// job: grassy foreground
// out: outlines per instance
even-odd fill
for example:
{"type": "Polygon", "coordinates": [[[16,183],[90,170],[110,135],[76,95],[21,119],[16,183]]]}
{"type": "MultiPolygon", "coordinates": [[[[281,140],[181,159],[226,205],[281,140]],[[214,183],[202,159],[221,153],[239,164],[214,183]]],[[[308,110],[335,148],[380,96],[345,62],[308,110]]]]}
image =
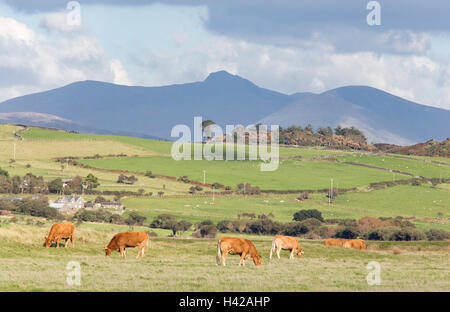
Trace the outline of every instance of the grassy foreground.
{"type": "Polygon", "coordinates": [[[50,225],[41,227],[25,225],[2,225],[0,229],[0,291],[448,291],[450,284],[449,254],[450,242],[431,243],[427,242],[406,243],[402,242],[369,244],[369,250],[363,252],[341,248],[325,247],[322,241],[301,241],[305,254],[301,259],[288,260],[288,253],[283,251],[281,260],[269,260],[269,254],[271,237],[251,237],[263,258],[263,266],[255,267],[249,260],[246,267],[237,267],[239,257],[229,255],[227,267],[215,266],[216,239],[168,238],[159,237],[151,239],[150,248],[142,261],[134,259],[137,249],[128,249],[128,259],[121,259],[118,253],[113,253],[112,257],[105,258],[103,248],[117,230],[111,228],[95,229],[85,226],[77,229],[77,239],[75,248],[46,249],[41,245],[50,225]],[[381,266],[381,285],[369,286],[366,281],[367,272],[366,265],[371,261],[378,261],[381,266]],[[81,271],[81,286],[69,286],[66,281],[67,275],[71,270],[66,267],[69,261],[76,261],[80,263],[81,271]],[[392,250],[394,245],[401,249],[401,253],[395,255],[392,250]]]}

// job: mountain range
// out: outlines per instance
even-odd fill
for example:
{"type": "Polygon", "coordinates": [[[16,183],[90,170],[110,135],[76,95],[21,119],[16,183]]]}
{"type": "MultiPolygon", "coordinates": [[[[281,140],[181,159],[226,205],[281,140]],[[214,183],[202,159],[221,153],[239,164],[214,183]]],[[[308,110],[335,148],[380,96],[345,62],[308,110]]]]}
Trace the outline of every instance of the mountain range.
{"type": "Polygon", "coordinates": [[[125,135],[173,140],[170,129],[178,124],[185,124],[192,127],[194,116],[202,116],[203,120],[209,119],[224,127],[228,124],[235,125],[241,124],[245,126],[260,122],[268,125],[277,124],[283,127],[311,124],[315,128],[319,127],[354,126],[362,130],[366,135],[370,143],[387,143],[406,145],[426,141],[430,139],[443,140],[450,135],[450,110],[421,105],[368,86],[347,86],[327,91],[319,94],[309,93],[297,93],[289,95],[259,87],[247,79],[222,71],[210,73],[205,80],[197,82],[156,87],[126,86],[96,81],[80,81],[59,88],[10,99],[0,103],[0,123],[16,123],[58,128],[77,132],[125,135]]]}

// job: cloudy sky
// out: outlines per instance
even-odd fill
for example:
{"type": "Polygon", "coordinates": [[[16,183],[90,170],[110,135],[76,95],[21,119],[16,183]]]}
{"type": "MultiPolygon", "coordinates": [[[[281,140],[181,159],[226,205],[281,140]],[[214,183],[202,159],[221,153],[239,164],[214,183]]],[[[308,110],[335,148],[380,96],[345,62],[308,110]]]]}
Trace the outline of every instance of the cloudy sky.
{"type": "Polygon", "coordinates": [[[175,0],[163,1],[141,0],[80,0],[78,26],[78,8],[63,0],[0,0],[0,101],[26,94],[58,87],[79,80],[99,80],[128,85],[154,86],[203,80],[211,72],[223,69],[246,78],[263,87],[289,94],[297,92],[320,92],[346,85],[369,85],[422,104],[450,109],[450,1],[434,0],[379,0],[381,25],[368,25],[367,16],[373,9],[366,9],[370,0],[276,0],[175,0]]]}

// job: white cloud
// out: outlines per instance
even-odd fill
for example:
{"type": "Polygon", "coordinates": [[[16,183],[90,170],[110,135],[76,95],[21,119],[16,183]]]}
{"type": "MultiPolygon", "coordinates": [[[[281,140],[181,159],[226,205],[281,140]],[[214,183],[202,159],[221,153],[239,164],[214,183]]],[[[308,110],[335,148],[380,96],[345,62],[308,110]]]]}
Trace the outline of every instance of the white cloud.
{"type": "Polygon", "coordinates": [[[51,33],[66,34],[81,32],[83,29],[82,25],[70,25],[67,21],[68,11],[61,11],[55,12],[48,13],[41,17],[39,25],[41,28],[51,33]]]}
{"type": "Polygon", "coordinates": [[[114,75],[114,79],[113,82],[117,84],[126,85],[131,85],[132,83],[131,79],[129,78],[128,74],[124,68],[123,67],[120,61],[116,59],[112,59],[110,63],[110,68],[114,75]]]}
{"type": "Polygon", "coordinates": [[[48,37],[35,32],[25,25],[11,18],[0,17],[0,101],[17,96],[62,86],[79,80],[96,80],[128,84],[132,83],[127,73],[120,61],[109,58],[97,40],[82,35],[74,36],[64,36],[48,37]]]}
{"type": "Polygon", "coordinates": [[[368,85],[422,104],[450,109],[450,99],[449,95],[450,83],[448,76],[450,65],[438,62],[427,56],[421,56],[401,54],[379,54],[371,52],[338,53],[330,49],[323,49],[322,43],[309,42],[309,49],[281,47],[251,43],[222,36],[215,36],[203,44],[180,52],[164,53],[157,53],[149,51],[141,51],[133,56],[130,65],[139,67],[146,80],[140,84],[153,85],[160,85],[200,80],[204,79],[209,72],[223,69],[248,79],[263,87],[289,94],[302,91],[321,92],[346,85],[368,85]]]}

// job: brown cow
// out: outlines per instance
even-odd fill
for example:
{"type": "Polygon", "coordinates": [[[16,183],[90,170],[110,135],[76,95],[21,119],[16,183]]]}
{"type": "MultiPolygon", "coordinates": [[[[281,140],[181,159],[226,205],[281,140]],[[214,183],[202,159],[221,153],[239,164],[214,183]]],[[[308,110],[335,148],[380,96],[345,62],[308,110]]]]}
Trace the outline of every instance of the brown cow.
{"type": "Polygon", "coordinates": [[[327,238],[329,239],[325,239],[325,246],[335,246],[342,247],[344,243],[347,239],[331,238],[327,238]]]}
{"type": "Polygon", "coordinates": [[[245,267],[245,260],[251,257],[253,260],[254,264],[258,266],[262,264],[262,257],[258,253],[254,245],[250,240],[242,238],[230,237],[223,237],[219,239],[217,247],[218,248],[217,252],[216,263],[218,266],[222,260],[222,266],[226,266],[226,258],[228,254],[237,254],[241,256],[239,266],[244,265],[245,267]]]}
{"type": "Polygon", "coordinates": [[[138,246],[139,248],[136,258],[137,260],[140,254],[143,259],[145,245],[147,245],[149,237],[147,232],[124,232],[117,234],[113,237],[108,245],[104,247],[106,255],[107,257],[111,254],[113,250],[120,252],[121,256],[126,259],[126,253],[125,248],[130,247],[134,247],[138,246]]]}
{"type": "Polygon", "coordinates": [[[270,251],[270,259],[272,259],[272,255],[274,250],[276,249],[278,259],[280,259],[280,253],[281,249],[286,250],[290,250],[290,259],[294,259],[294,254],[295,252],[300,259],[303,253],[304,253],[301,248],[299,241],[294,237],[280,235],[276,235],[272,243],[272,247],[270,251]]]}
{"type": "Polygon", "coordinates": [[[45,245],[48,249],[54,240],[57,244],[56,248],[59,248],[59,244],[61,239],[65,239],[65,247],[69,246],[68,245],[68,240],[70,239],[72,243],[72,247],[74,247],[74,242],[75,238],[74,231],[75,227],[74,226],[71,222],[66,222],[68,223],[60,223],[54,224],[51,228],[49,233],[47,237],[45,237],[45,245]]]}
{"type": "Polygon", "coordinates": [[[366,245],[363,239],[348,239],[343,243],[343,247],[346,248],[351,248],[360,250],[364,250],[366,249],[366,245]]]}

